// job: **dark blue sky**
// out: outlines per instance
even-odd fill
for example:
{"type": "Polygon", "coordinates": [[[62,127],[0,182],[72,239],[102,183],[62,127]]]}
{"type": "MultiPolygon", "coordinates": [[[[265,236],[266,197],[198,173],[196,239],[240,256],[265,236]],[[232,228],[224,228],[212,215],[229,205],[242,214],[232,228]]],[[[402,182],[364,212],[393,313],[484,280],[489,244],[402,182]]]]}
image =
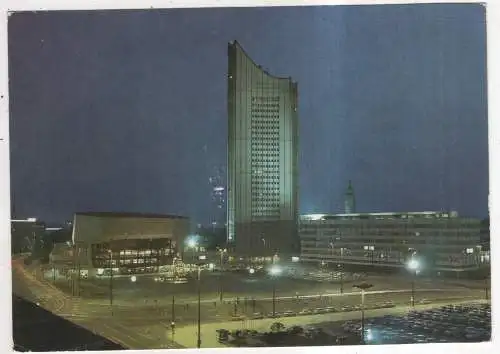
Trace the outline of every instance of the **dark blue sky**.
{"type": "Polygon", "coordinates": [[[485,11],[481,5],[435,5],[224,9],[184,9],[180,10],[18,13],[9,17],[9,35],[12,187],[17,215],[56,220],[70,217],[74,211],[93,210],[137,211],[185,214],[197,222],[207,222],[211,213],[209,174],[215,165],[225,165],[227,132],[226,99],[227,41],[237,39],[254,60],[276,75],[291,76],[299,82],[300,146],[300,212],[340,212],[348,179],[353,179],[359,211],[406,211],[453,209],[470,216],[487,216],[488,178],[485,11]]]}

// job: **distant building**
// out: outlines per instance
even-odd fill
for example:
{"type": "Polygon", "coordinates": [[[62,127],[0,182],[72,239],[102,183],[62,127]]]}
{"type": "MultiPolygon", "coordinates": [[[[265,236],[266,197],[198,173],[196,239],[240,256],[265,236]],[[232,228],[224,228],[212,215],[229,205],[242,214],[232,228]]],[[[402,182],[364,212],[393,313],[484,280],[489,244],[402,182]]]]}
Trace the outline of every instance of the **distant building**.
{"type": "Polygon", "coordinates": [[[314,214],[301,216],[299,229],[301,242],[301,262],[321,262],[334,265],[340,264],[367,265],[386,267],[405,267],[409,258],[415,255],[422,259],[422,266],[427,269],[442,271],[464,271],[476,269],[486,262],[485,257],[481,257],[482,248],[480,235],[484,225],[480,219],[459,217],[456,212],[447,213],[443,212],[410,212],[406,213],[371,213],[326,215],[314,214]]]}
{"type": "MultiPolygon", "coordinates": [[[[74,258],[74,262],[80,270],[91,276],[110,274],[112,267],[114,274],[133,274],[158,272],[162,266],[173,264],[174,258],[180,257],[184,246],[184,241],[189,231],[189,219],[184,217],[167,215],[130,213],[92,212],[93,213],[75,213],[73,224],[72,241],[67,247],[62,244],[54,248],[54,253],[61,252],[59,259],[74,258]]],[[[57,254],[52,254],[51,259],[58,259],[57,254]]]]}
{"type": "Polygon", "coordinates": [[[224,226],[226,219],[226,184],[224,178],[225,174],[223,168],[215,167],[213,172],[209,178],[209,182],[211,190],[211,225],[215,228],[224,226]]]}
{"type": "Polygon", "coordinates": [[[45,232],[45,224],[39,221],[35,218],[28,218],[26,219],[15,219],[11,220],[11,250],[12,254],[32,252],[37,249],[36,245],[40,245],[43,241],[43,237],[45,232]]]}
{"type": "Polygon", "coordinates": [[[351,181],[349,181],[349,184],[347,190],[345,194],[344,207],[344,213],[347,214],[351,214],[356,212],[356,207],[354,189],[353,189],[351,181]]]}
{"type": "Polygon", "coordinates": [[[290,78],[281,78],[273,76],[256,64],[244,51],[236,40],[228,45],[228,226],[228,243],[234,243],[236,253],[245,256],[271,256],[276,253],[285,254],[299,252],[299,242],[297,232],[298,210],[298,85],[290,78]]]}
{"type": "Polygon", "coordinates": [[[481,225],[481,244],[483,248],[486,252],[490,250],[490,222],[489,218],[487,219],[482,220],[481,225]]]}

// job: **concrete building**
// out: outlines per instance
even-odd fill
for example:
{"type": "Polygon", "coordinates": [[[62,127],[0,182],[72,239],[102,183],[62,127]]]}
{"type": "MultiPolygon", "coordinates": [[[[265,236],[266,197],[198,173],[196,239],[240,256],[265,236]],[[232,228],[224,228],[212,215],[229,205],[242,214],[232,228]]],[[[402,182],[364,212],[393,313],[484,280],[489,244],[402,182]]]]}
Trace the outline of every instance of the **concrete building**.
{"type": "Polygon", "coordinates": [[[184,217],[167,215],[127,213],[93,212],[91,213],[75,213],[73,224],[72,242],[55,248],[51,259],[58,259],[56,252],[60,254],[61,262],[69,257],[74,259],[75,267],[79,269],[81,273],[91,277],[108,274],[113,267],[113,274],[129,274],[152,273],[160,271],[163,266],[169,266],[173,264],[174,258],[179,258],[183,251],[184,241],[189,231],[189,219],[184,217]]]}
{"type": "Polygon", "coordinates": [[[233,244],[237,254],[248,256],[269,256],[277,254],[299,253],[299,242],[297,232],[298,210],[298,85],[290,78],[282,78],[271,75],[254,62],[245,52],[236,40],[228,45],[228,235],[227,239],[229,244],[233,244]]]}
{"type": "Polygon", "coordinates": [[[438,271],[464,271],[477,269],[487,261],[483,255],[480,236],[484,223],[479,219],[459,217],[456,212],[408,212],[406,213],[375,213],[324,215],[301,215],[299,231],[301,242],[301,261],[337,265],[368,265],[384,267],[405,267],[409,258],[417,254],[422,261],[422,267],[438,271]]]}

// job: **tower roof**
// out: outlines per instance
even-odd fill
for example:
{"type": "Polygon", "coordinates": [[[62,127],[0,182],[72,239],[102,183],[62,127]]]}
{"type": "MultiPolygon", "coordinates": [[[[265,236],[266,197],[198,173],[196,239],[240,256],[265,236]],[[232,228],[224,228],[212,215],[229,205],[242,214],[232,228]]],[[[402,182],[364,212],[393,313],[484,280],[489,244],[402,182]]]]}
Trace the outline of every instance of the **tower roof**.
{"type": "Polygon", "coordinates": [[[347,189],[346,194],[353,194],[354,192],[353,185],[352,187],[352,182],[350,179],[349,182],[347,189]]]}

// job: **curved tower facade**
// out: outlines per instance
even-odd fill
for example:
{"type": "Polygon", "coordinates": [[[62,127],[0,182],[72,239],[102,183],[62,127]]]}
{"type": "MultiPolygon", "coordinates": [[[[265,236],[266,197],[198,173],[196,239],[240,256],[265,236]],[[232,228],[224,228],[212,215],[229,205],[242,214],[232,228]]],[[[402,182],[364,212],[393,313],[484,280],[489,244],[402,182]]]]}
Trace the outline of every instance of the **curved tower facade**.
{"type": "Polygon", "coordinates": [[[349,184],[346,192],[345,195],[344,205],[345,209],[345,214],[351,214],[356,212],[355,196],[351,181],[349,181],[349,184]]]}
{"type": "Polygon", "coordinates": [[[228,212],[228,242],[234,244],[238,254],[252,256],[269,256],[277,253],[281,255],[299,253],[299,243],[297,231],[298,209],[298,146],[297,83],[290,78],[279,78],[271,75],[252,61],[236,40],[228,45],[228,212]]]}

